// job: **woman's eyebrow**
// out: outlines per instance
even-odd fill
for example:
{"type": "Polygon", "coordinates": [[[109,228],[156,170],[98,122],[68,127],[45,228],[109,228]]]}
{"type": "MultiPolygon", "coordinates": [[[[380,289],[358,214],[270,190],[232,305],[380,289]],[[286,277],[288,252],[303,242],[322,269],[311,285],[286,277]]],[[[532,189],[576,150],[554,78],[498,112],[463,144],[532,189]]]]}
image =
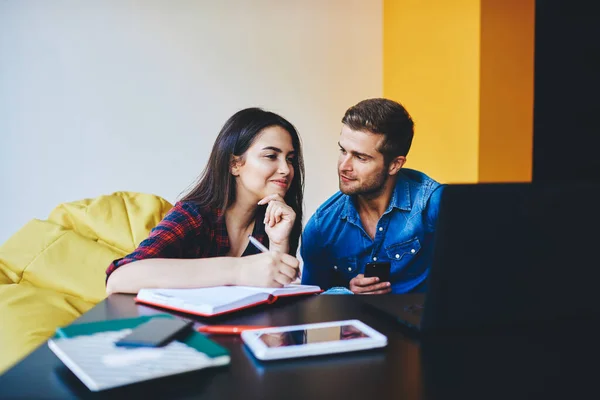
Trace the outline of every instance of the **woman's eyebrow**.
{"type": "MultiPolygon", "coordinates": [[[[272,146],[268,146],[261,149],[264,150],[269,150],[274,151],[278,153],[283,153],[283,151],[279,148],[272,146]]],[[[288,155],[295,155],[295,151],[293,150],[289,152],[288,151],[288,155]]]]}
{"type": "Polygon", "coordinates": [[[270,150],[280,153],[282,153],[282,150],[276,147],[272,146],[268,146],[266,147],[265,147],[261,150],[270,150]]]}

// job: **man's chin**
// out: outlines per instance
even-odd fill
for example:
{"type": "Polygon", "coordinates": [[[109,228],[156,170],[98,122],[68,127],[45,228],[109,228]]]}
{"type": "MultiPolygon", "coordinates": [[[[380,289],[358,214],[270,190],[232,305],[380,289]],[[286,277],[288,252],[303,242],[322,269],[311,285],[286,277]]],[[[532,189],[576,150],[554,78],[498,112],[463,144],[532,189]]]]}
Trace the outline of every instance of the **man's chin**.
{"type": "Polygon", "coordinates": [[[352,195],[357,193],[358,188],[350,186],[351,185],[345,185],[340,181],[339,185],[339,189],[343,194],[348,195],[352,195]]]}

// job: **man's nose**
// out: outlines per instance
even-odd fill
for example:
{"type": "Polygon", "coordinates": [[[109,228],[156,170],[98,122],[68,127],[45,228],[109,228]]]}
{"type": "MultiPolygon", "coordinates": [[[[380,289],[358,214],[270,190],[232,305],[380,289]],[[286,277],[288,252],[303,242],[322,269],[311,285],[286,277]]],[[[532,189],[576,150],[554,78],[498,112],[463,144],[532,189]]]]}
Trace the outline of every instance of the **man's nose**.
{"type": "Polygon", "coordinates": [[[339,168],[341,170],[351,170],[352,168],[351,162],[350,161],[350,157],[346,156],[341,156],[339,168]]]}

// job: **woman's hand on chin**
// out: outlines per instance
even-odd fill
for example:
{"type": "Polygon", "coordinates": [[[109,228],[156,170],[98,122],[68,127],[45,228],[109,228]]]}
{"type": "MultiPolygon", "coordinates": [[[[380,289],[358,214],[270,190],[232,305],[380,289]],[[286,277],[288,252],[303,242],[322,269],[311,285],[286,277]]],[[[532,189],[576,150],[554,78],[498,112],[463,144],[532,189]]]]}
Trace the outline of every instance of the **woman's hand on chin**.
{"type": "Polygon", "coordinates": [[[287,249],[283,250],[284,247],[289,247],[289,236],[293,227],[296,217],[296,213],[290,206],[286,204],[282,196],[278,194],[272,194],[261,199],[258,203],[260,205],[268,204],[265,214],[264,222],[265,226],[265,231],[269,238],[272,251],[276,245],[279,251],[286,253],[287,249]]]}

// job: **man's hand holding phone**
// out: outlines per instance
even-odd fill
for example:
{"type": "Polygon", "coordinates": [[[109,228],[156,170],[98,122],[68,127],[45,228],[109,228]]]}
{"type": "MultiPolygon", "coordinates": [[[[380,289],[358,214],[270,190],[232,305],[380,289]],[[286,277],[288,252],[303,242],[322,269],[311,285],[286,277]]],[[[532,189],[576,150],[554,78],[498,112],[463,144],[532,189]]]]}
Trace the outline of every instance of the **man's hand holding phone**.
{"type": "Polygon", "coordinates": [[[391,292],[391,287],[390,282],[380,282],[380,279],[377,277],[366,277],[365,278],[363,274],[359,274],[350,281],[349,285],[349,289],[356,294],[386,294],[391,292]]]}
{"type": "Polygon", "coordinates": [[[365,273],[357,275],[356,277],[351,280],[349,286],[350,290],[356,294],[385,294],[391,292],[390,275],[390,269],[391,267],[389,262],[369,262],[365,267],[365,273]]]}

